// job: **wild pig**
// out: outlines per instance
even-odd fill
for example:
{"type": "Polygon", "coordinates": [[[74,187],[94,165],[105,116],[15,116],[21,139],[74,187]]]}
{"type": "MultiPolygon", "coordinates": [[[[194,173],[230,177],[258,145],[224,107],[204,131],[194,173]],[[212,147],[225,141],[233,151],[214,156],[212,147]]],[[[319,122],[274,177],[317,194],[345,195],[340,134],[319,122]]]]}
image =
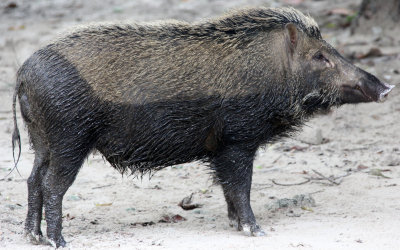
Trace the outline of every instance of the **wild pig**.
{"type": "Polygon", "coordinates": [[[62,235],[62,198],[74,180],[85,158],[92,150],[97,150],[118,170],[144,173],[177,164],[198,160],[208,163],[222,187],[227,203],[229,220],[247,235],[261,236],[265,234],[257,224],[250,205],[250,193],[253,160],[256,150],[262,145],[287,135],[301,125],[316,112],[349,103],[381,101],[393,87],[381,82],[375,77],[351,64],[322,39],[319,28],[313,19],[292,8],[256,8],[237,11],[219,18],[194,24],[179,22],[169,22],[154,24],[98,24],[79,29],[35,52],[19,69],[13,103],[15,130],[13,136],[13,145],[21,143],[15,116],[15,105],[17,96],[35,154],[33,169],[28,181],[28,212],[25,225],[26,234],[35,242],[49,242],[57,247],[66,245],[62,235]],[[43,237],[40,226],[44,206],[47,224],[47,239],[43,237]]]}

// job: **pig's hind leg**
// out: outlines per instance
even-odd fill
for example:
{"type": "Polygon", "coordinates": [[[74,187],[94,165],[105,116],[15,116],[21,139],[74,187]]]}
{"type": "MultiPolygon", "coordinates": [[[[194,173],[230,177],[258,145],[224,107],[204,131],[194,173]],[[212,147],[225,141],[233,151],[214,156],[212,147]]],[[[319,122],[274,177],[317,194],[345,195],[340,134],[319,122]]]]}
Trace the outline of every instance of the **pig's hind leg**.
{"type": "Polygon", "coordinates": [[[74,181],[79,170],[89,150],[88,149],[80,148],[81,149],[68,150],[73,154],[81,157],[66,157],[61,154],[52,153],[50,157],[49,167],[42,181],[43,193],[43,202],[45,210],[47,226],[47,238],[48,242],[55,247],[64,247],[66,243],[62,235],[62,202],[64,194],[65,194],[74,181]]]}
{"type": "Polygon", "coordinates": [[[24,93],[19,97],[20,103],[21,113],[26,123],[31,144],[35,154],[34,164],[30,175],[27,181],[28,191],[28,211],[25,223],[25,234],[32,243],[37,244],[43,243],[44,240],[41,229],[41,224],[43,208],[43,199],[42,180],[48,168],[50,155],[47,142],[41,131],[38,127],[31,113],[31,109],[26,95],[24,93]]]}
{"type": "Polygon", "coordinates": [[[43,205],[43,201],[42,184],[41,186],[42,179],[48,167],[49,161],[49,155],[48,151],[43,147],[39,147],[36,144],[34,165],[30,176],[27,181],[28,187],[28,210],[27,217],[25,223],[25,234],[31,242],[35,244],[39,244],[44,242],[40,226],[41,225],[43,205]]]}
{"type": "Polygon", "coordinates": [[[250,203],[250,193],[252,178],[252,169],[255,150],[249,150],[242,146],[227,146],[216,155],[212,161],[211,167],[215,172],[216,177],[222,187],[228,206],[228,216],[234,226],[243,231],[246,235],[261,236],[265,234],[263,230],[257,225],[250,203]]]}

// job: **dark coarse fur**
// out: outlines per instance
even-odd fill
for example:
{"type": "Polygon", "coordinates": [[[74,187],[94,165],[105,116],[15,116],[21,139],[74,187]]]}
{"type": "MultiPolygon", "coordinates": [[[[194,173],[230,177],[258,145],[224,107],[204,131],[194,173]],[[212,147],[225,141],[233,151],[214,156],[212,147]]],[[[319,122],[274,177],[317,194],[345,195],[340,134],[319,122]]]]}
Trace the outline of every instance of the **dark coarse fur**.
{"type": "MultiPolygon", "coordinates": [[[[30,202],[32,206],[28,212],[26,230],[34,235],[42,235],[38,224],[43,203],[49,218],[48,224],[51,229],[47,236],[58,246],[66,244],[61,235],[61,220],[55,210],[61,204],[62,196],[72,183],[86,156],[95,149],[101,152],[111,165],[123,173],[128,170],[142,173],[181,163],[199,160],[211,163],[211,168],[222,185],[228,203],[229,217],[239,223],[239,228],[250,224],[252,234],[259,231],[249,205],[252,160],[259,146],[292,132],[316,111],[337,105],[338,93],[334,87],[320,85],[317,81],[320,71],[301,76],[290,72],[281,66],[285,63],[272,43],[288,23],[294,23],[301,32],[311,39],[321,40],[320,31],[312,19],[292,9],[266,9],[260,8],[235,12],[222,18],[195,24],[172,22],[157,24],[141,24],[95,25],[80,29],[39,50],[26,61],[18,72],[16,94],[19,98],[22,115],[25,121],[36,156],[34,169],[28,182],[30,202]]],[[[21,142],[16,125],[13,141],[21,142]]]]}

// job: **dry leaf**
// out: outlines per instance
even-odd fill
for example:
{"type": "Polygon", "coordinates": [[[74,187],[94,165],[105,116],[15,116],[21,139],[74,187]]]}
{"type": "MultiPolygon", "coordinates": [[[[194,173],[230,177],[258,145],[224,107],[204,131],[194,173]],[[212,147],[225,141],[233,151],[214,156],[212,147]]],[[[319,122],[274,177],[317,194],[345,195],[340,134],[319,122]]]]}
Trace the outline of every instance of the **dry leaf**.
{"type": "Polygon", "coordinates": [[[185,221],[188,220],[180,215],[177,214],[171,217],[167,215],[165,215],[158,221],[161,223],[176,223],[181,221],[185,221]]]}
{"type": "Polygon", "coordinates": [[[114,203],[103,203],[101,204],[99,203],[94,204],[97,206],[110,206],[114,203]]]}
{"type": "Polygon", "coordinates": [[[370,175],[372,175],[385,178],[390,179],[390,177],[383,175],[382,171],[383,173],[383,171],[379,169],[371,169],[369,172],[370,175]]]}
{"type": "Polygon", "coordinates": [[[186,197],[178,204],[182,209],[187,210],[192,210],[196,208],[202,207],[202,204],[196,204],[198,203],[192,204],[192,202],[193,192],[190,196],[186,197]]]}
{"type": "Polygon", "coordinates": [[[330,10],[326,13],[329,15],[338,15],[347,16],[352,15],[355,13],[352,10],[344,8],[337,8],[330,10]]]}

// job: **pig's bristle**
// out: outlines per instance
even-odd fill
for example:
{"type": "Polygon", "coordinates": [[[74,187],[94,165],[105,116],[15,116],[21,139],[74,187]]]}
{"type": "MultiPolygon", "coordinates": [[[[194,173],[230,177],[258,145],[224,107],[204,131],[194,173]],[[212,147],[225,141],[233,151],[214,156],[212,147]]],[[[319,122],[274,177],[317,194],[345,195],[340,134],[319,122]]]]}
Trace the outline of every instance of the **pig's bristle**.
{"type": "Polygon", "coordinates": [[[262,8],[258,7],[256,8],[248,8],[235,10],[219,18],[208,23],[211,24],[215,24],[218,29],[223,30],[231,29],[237,31],[241,30],[245,31],[254,30],[263,30],[269,32],[275,29],[282,29],[287,23],[293,23],[304,32],[311,37],[321,39],[320,31],[317,23],[311,16],[303,14],[303,13],[291,7],[277,8],[262,8]]]}

